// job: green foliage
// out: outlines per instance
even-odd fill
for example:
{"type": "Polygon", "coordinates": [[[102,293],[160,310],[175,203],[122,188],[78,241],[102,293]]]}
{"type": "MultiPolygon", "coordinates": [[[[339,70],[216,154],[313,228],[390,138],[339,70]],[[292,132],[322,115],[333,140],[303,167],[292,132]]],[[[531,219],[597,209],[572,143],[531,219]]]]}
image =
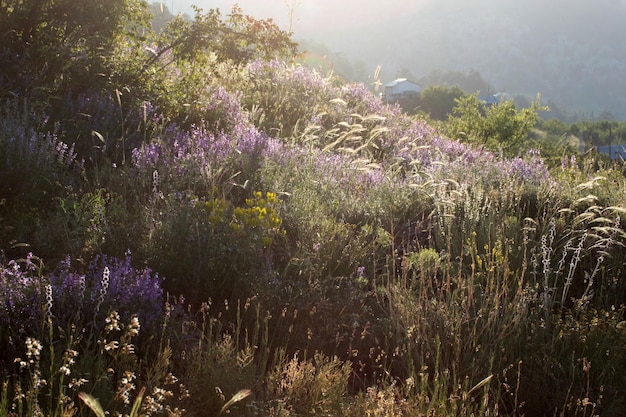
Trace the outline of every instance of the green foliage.
{"type": "Polygon", "coordinates": [[[547,165],[551,168],[556,168],[563,164],[563,160],[569,158],[573,155],[579,155],[581,142],[578,137],[572,134],[569,127],[559,120],[554,118],[547,120],[540,119],[536,128],[532,130],[528,144],[534,148],[539,150],[547,165]]]}
{"type": "Polygon", "coordinates": [[[204,122],[208,112],[215,103],[206,101],[213,86],[208,80],[217,78],[222,79],[231,78],[238,68],[256,59],[291,58],[296,54],[296,45],[287,33],[281,30],[270,20],[257,20],[243,14],[242,10],[235,6],[227,17],[223,17],[218,9],[212,9],[205,13],[198,9],[193,20],[178,16],[169,22],[156,39],[156,45],[148,58],[142,61],[141,75],[147,72],[152,82],[148,84],[146,94],[158,106],[175,120],[186,125],[200,124],[204,122]],[[220,66],[219,63],[228,63],[226,67],[220,66]]]}
{"type": "Polygon", "coordinates": [[[531,323],[526,334],[530,344],[524,346],[523,362],[521,369],[523,375],[519,389],[528,400],[525,408],[528,413],[541,414],[549,410],[556,410],[559,403],[564,413],[572,415],[599,415],[616,416],[620,414],[624,404],[623,396],[614,389],[623,383],[616,371],[626,363],[623,349],[615,349],[615,346],[623,345],[625,339],[623,310],[617,311],[589,310],[581,315],[566,313],[562,319],[556,319],[552,324],[553,328],[531,323]],[[557,379],[569,382],[556,386],[548,381],[557,379]],[[551,338],[551,344],[540,343],[547,337],[551,338]],[[543,365],[549,360],[550,366],[543,365]],[[546,392],[550,392],[550,396],[546,396],[546,392]]]}
{"type": "Polygon", "coordinates": [[[502,150],[507,156],[515,156],[523,150],[529,133],[538,121],[538,112],[544,108],[540,106],[539,98],[528,108],[517,110],[513,101],[506,101],[492,105],[488,105],[482,102],[475,94],[467,97],[458,99],[452,115],[448,120],[444,128],[447,134],[455,138],[460,138],[474,144],[484,146],[496,152],[502,150]]]}
{"type": "Polygon", "coordinates": [[[222,20],[220,10],[212,9],[204,15],[201,9],[196,8],[196,17],[190,22],[180,17],[175,18],[168,26],[164,32],[160,43],[164,46],[156,53],[155,58],[171,49],[176,57],[185,61],[190,62],[195,60],[204,53],[209,51],[215,53],[219,61],[232,61],[236,66],[259,58],[266,60],[293,56],[296,51],[296,45],[291,39],[289,34],[281,30],[270,20],[257,20],[244,14],[240,7],[234,6],[227,19],[222,20]]]}
{"type": "Polygon", "coordinates": [[[589,121],[580,121],[572,124],[569,129],[571,133],[580,137],[590,146],[605,146],[611,144],[621,144],[626,143],[626,123],[622,121],[617,121],[610,119],[600,119],[589,121]]]}
{"type": "MultiPolygon", "coordinates": [[[[120,115],[142,106],[147,99],[180,123],[197,124],[203,120],[203,114],[185,114],[184,109],[190,107],[206,111],[206,81],[219,74],[217,63],[223,62],[241,66],[255,59],[290,58],[296,54],[296,45],[287,33],[281,30],[270,20],[258,20],[246,15],[236,6],[226,19],[216,9],[204,14],[198,9],[194,20],[190,21],[181,16],[174,18],[158,35],[150,30],[148,5],[142,0],[117,0],[105,4],[90,0],[82,3],[78,9],[65,0],[47,0],[22,2],[3,2],[0,6],[0,20],[4,48],[0,56],[0,98],[26,94],[37,104],[48,109],[52,121],[67,121],[74,131],[72,120],[92,114],[68,114],[68,105],[83,97],[114,96],[120,115]]],[[[129,138],[124,122],[116,133],[122,142],[129,138]]],[[[80,133],[88,138],[93,132],[87,131],[80,133]]],[[[105,140],[110,139],[101,131],[105,140]]]]}
{"type": "Polygon", "coordinates": [[[212,195],[200,200],[191,195],[186,196],[168,195],[159,203],[158,214],[152,221],[153,227],[146,238],[145,246],[141,250],[153,266],[170,278],[165,284],[166,288],[174,294],[184,294],[189,302],[196,306],[208,298],[232,300],[252,294],[270,277],[272,247],[284,236],[280,211],[280,202],[274,193],[255,192],[242,206],[224,198],[212,195]],[[194,289],[193,294],[187,290],[191,284],[194,289]]]}
{"type": "Polygon", "coordinates": [[[8,93],[28,94],[33,98],[44,98],[51,95],[62,96],[71,90],[76,94],[96,85],[104,86],[109,72],[109,62],[119,50],[115,44],[129,40],[140,42],[146,39],[142,36],[147,23],[146,3],[139,0],[116,0],[105,3],[89,0],[78,3],[66,0],[4,1],[0,6],[0,25],[2,29],[2,43],[5,48],[2,55],[2,70],[0,74],[0,96],[5,97],[8,93]]]}
{"type": "Polygon", "coordinates": [[[62,252],[75,254],[79,254],[88,259],[97,253],[106,253],[118,256],[122,256],[119,246],[125,243],[127,248],[129,243],[126,236],[138,228],[138,224],[124,232],[119,229],[120,225],[132,223],[130,219],[132,213],[126,212],[127,204],[123,200],[122,196],[106,189],[100,188],[81,195],[71,193],[57,198],[55,206],[48,211],[45,222],[39,225],[32,242],[43,254],[49,254],[62,252]]]}
{"type": "Polygon", "coordinates": [[[436,86],[449,87],[453,88],[458,87],[463,91],[470,94],[488,94],[488,92],[494,90],[491,86],[482,76],[477,70],[470,70],[467,74],[457,71],[450,71],[434,70],[425,77],[420,80],[420,84],[426,86],[436,86]]]}
{"type": "Polygon", "coordinates": [[[458,86],[451,87],[439,86],[427,86],[421,93],[419,110],[429,114],[434,120],[445,120],[452,114],[453,110],[457,104],[457,100],[466,95],[458,86]]]}
{"type": "Polygon", "coordinates": [[[186,408],[191,415],[218,415],[238,401],[227,404],[227,399],[232,398],[245,387],[253,387],[257,381],[254,364],[255,348],[249,345],[238,349],[237,344],[230,335],[227,334],[214,340],[208,339],[191,351],[185,379],[190,382],[189,389],[190,400],[186,408]]]}
{"type": "Polygon", "coordinates": [[[287,65],[284,63],[274,61],[270,63],[261,63],[254,70],[244,91],[243,102],[245,107],[251,114],[252,120],[261,130],[274,137],[287,138],[293,138],[306,127],[306,123],[319,112],[319,105],[334,98],[328,90],[327,84],[332,78],[323,76],[317,73],[309,74],[304,67],[287,65]],[[304,84],[300,78],[304,74],[312,78],[310,82],[304,84]]]}

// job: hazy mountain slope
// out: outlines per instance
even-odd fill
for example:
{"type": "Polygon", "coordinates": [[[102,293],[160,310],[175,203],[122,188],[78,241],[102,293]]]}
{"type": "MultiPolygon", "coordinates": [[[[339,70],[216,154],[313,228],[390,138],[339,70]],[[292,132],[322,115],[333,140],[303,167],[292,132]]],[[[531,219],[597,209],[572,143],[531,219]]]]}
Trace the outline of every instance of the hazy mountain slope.
{"type": "Polygon", "coordinates": [[[363,62],[363,66],[371,76],[381,64],[383,81],[389,81],[408,71],[418,79],[435,70],[463,71],[476,70],[495,87],[513,94],[523,94],[532,99],[539,92],[543,97],[586,117],[607,112],[626,120],[626,49],[622,45],[626,37],[626,0],[618,0],[390,0],[383,2],[371,0],[236,0],[170,0],[173,9],[191,12],[190,4],[196,4],[205,9],[218,7],[227,14],[233,4],[238,2],[245,12],[260,18],[272,18],[285,28],[294,28],[294,39],[325,44],[329,50],[356,63],[363,62]]]}
{"type": "Polygon", "coordinates": [[[381,21],[379,25],[355,27],[351,25],[321,28],[318,36],[332,49],[344,51],[348,57],[366,62],[372,68],[379,64],[383,66],[383,77],[387,80],[394,78],[400,68],[407,68],[420,77],[435,69],[454,70],[477,70],[496,87],[514,94],[525,94],[531,97],[538,93],[575,111],[597,114],[608,111],[620,118],[626,118],[626,51],[622,45],[626,35],[626,7],[619,1],[556,1],[498,2],[485,0],[477,2],[465,2],[451,1],[431,4],[414,13],[405,15],[398,9],[390,9],[397,18],[381,21]]]}

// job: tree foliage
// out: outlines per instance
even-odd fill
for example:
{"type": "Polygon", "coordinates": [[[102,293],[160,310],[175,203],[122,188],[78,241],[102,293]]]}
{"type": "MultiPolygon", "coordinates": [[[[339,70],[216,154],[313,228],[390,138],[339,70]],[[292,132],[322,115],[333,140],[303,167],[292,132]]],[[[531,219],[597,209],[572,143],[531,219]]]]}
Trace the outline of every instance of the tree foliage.
{"type": "Polygon", "coordinates": [[[421,92],[420,105],[420,110],[430,115],[433,119],[440,120],[445,120],[452,112],[456,104],[456,100],[461,98],[466,95],[460,87],[456,86],[452,87],[440,86],[428,86],[421,92]]]}
{"type": "Polygon", "coordinates": [[[576,122],[570,126],[570,132],[580,137],[590,145],[593,146],[605,146],[611,144],[621,144],[626,143],[626,122],[620,122],[606,118],[598,120],[576,122]]]}
{"type": "Polygon", "coordinates": [[[475,94],[455,100],[457,104],[447,122],[445,126],[446,133],[454,138],[460,138],[495,151],[501,151],[510,157],[519,153],[528,137],[531,130],[538,122],[538,112],[547,108],[540,106],[539,96],[530,107],[518,110],[512,100],[490,105],[480,100],[475,94]]]}
{"type": "Polygon", "coordinates": [[[200,8],[195,8],[196,13],[195,18],[191,21],[185,19],[181,16],[176,17],[167,27],[159,40],[159,52],[155,54],[155,58],[163,54],[171,49],[177,58],[185,60],[193,60],[203,53],[210,52],[214,53],[220,61],[230,61],[236,65],[245,63],[255,59],[268,59],[280,57],[293,57],[297,51],[297,44],[291,40],[290,34],[280,29],[271,19],[263,20],[257,20],[244,14],[241,8],[235,5],[227,18],[223,19],[219,9],[212,9],[205,13],[200,8]]]}
{"type": "Polygon", "coordinates": [[[167,77],[187,69],[191,63],[206,64],[208,55],[218,62],[228,62],[238,66],[252,60],[295,56],[297,44],[271,20],[258,20],[246,15],[236,5],[225,19],[217,9],[204,13],[198,8],[192,21],[179,15],[157,34],[150,27],[150,8],[144,0],[113,0],[105,2],[94,0],[9,0],[0,3],[0,97],[25,96],[47,102],[51,96],[65,99],[68,94],[75,97],[82,94],[106,94],[114,96],[124,93],[126,102],[150,99],[158,103],[161,94],[177,94],[172,90],[159,87],[167,77]]]}
{"type": "Polygon", "coordinates": [[[146,3],[141,0],[112,0],[105,2],[94,0],[85,0],[78,2],[71,0],[7,0],[0,3],[0,60],[0,94],[29,94],[32,98],[53,94],[63,94],[69,90],[80,91],[107,79],[107,68],[117,50],[116,45],[129,40],[144,43],[149,20],[146,3]]]}
{"type": "Polygon", "coordinates": [[[424,77],[420,80],[420,84],[428,86],[434,85],[438,86],[457,87],[468,93],[479,93],[486,94],[490,91],[494,90],[492,86],[486,81],[478,71],[472,69],[466,74],[459,71],[451,71],[433,70],[428,76],[424,77]]]}

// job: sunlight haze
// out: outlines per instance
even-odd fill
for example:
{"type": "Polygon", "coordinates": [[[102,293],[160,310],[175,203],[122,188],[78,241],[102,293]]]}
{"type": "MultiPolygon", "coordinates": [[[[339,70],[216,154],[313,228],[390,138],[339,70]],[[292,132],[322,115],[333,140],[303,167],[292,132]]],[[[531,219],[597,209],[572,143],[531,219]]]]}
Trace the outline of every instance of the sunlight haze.
{"type": "Polygon", "coordinates": [[[477,71],[497,90],[532,98],[539,92],[547,100],[589,115],[610,112],[617,117],[626,118],[626,87],[622,81],[626,76],[626,58],[620,45],[626,34],[626,2],[622,0],[528,0],[523,2],[510,0],[421,0],[417,1],[403,0],[377,1],[361,0],[170,0],[166,5],[175,13],[182,12],[193,16],[192,3],[205,10],[217,8],[226,16],[236,2],[248,14],[260,19],[272,18],[283,30],[292,31],[294,39],[307,47],[323,46],[317,54],[330,53],[349,61],[370,76],[380,64],[382,80],[386,82],[402,76],[419,80],[433,71],[477,71]]]}

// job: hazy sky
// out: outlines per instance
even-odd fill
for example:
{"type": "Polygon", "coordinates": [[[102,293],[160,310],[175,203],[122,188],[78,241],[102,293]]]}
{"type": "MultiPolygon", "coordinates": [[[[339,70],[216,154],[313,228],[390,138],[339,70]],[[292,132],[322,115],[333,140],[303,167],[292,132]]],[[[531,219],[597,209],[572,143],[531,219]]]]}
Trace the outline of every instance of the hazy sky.
{"type": "Polygon", "coordinates": [[[621,45],[626,38],[626,0],[162,0],[174,14],[182,12],[193,16],[192,3],[206,11],[217,8],[226,16],[235,4],[239,4],[244,13],[259,19],[272,19],[284,30],[292,30],[296,41],[312,41],[325,45],[331,53],[338,53],[357,63],[362,63],[367,74],[373,74],[378,65],[382,66],[381,77],[385,83],[407,69],[412,78],[419,79],[434,70],[466,71],[476,70],[497,89],[534,98],[537,93],[577,109],[596,113],[608,109],[626,120],[626,53],[621,45]]]}
{"type": "Polygon", "coordinates": [[[364,0],[221,0],[165,0],[167,7],[175,13],[184,12],[191,14],[191,5],[195,4],[205,10],[219,8],[222,14],[227,14],[235,3],[239,5],[245,13],[261,19],[271,18],[279,24],[282,29],[289,30],[291,25],[296,36],[306,36],[312,33],[330,30],[339,25],[343,27],[358,27],[370,25],[376,22],[384,21],[386,16],[392,17],[399,9],[404,13],[412,13],[436,0],[382,0],[378,1],[364,0]],[[290,19],[290,10],[293,10],[292,19],[290,19]]]}

